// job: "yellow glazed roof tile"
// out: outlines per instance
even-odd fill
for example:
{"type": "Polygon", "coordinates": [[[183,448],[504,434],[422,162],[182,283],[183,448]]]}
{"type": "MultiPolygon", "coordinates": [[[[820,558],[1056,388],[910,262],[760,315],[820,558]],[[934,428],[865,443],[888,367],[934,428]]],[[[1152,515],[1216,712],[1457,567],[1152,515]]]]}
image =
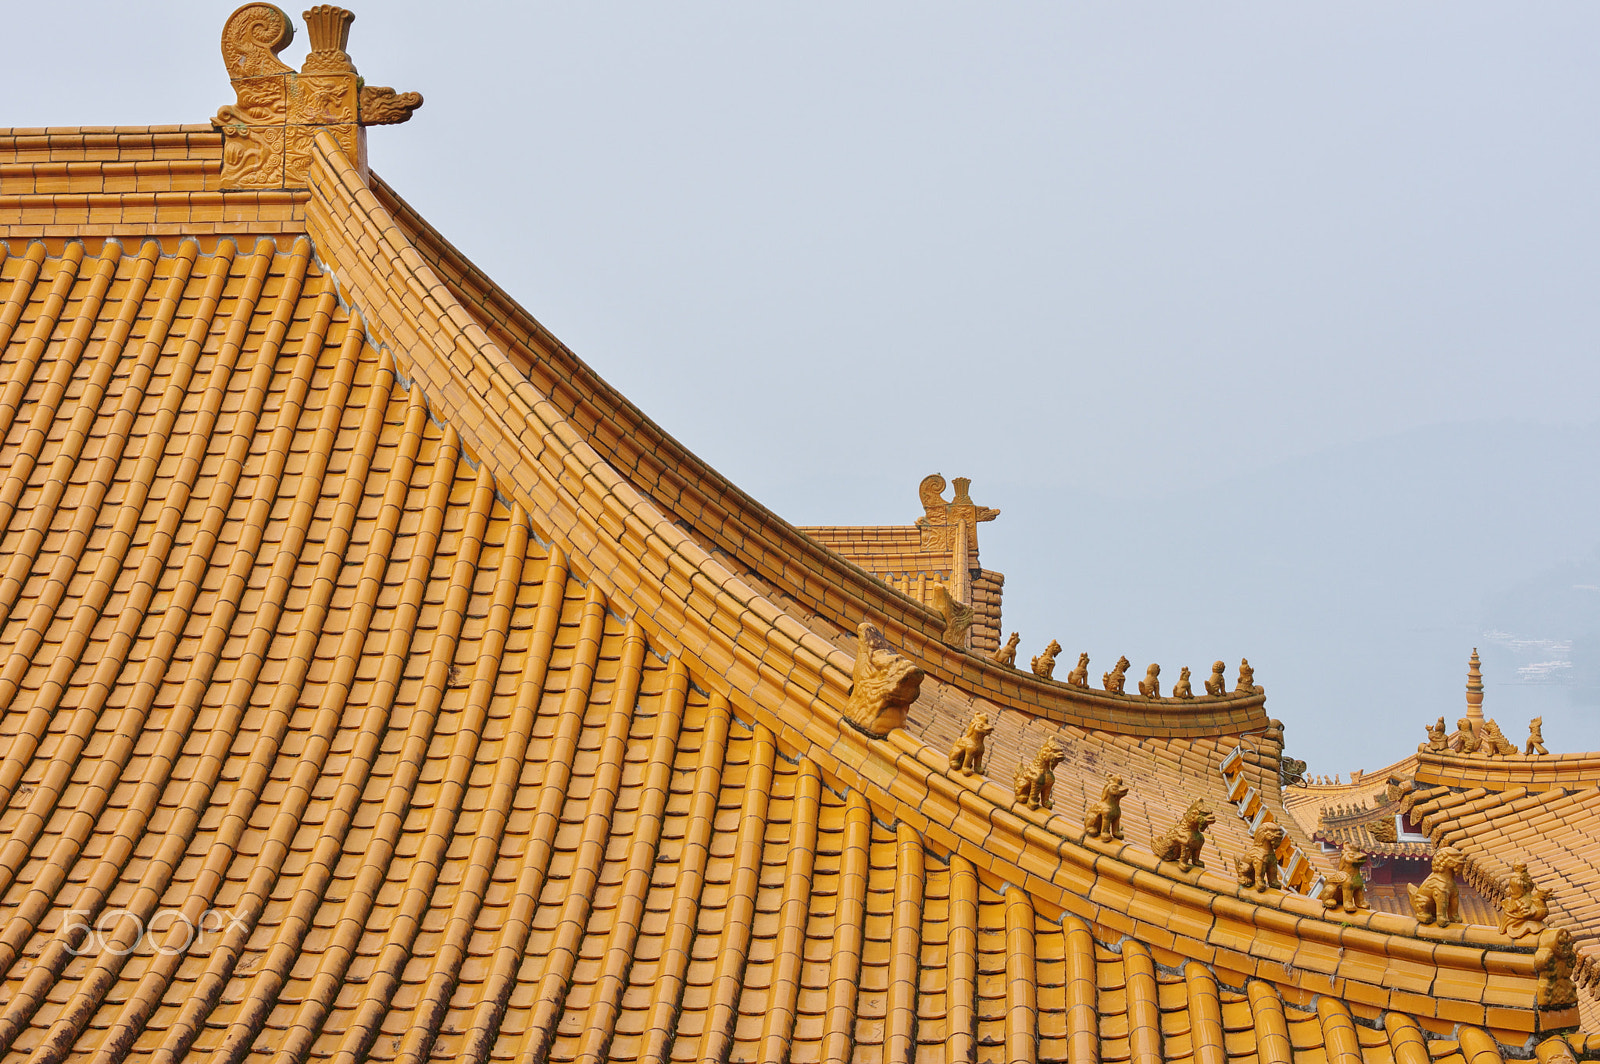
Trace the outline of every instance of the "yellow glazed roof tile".
{"type": "MultiPolygon", "coordinates": [[[[395,1060],[1051,1060],[1253,1062],[1489,1060],[1526,1053],[1579,1022],[1576,1008],[1534,1006],[1542,963],[1532,949],[1482,927],[1434,929],[1385,911],[1330,916],[1313,897],[1241,886],[1233,865],[1259,823],[1282,823],[1305,882],[1334,870],[1286,808],[1277,768],[1283,733],[1251,689],[1187,703],[1076,689],[944,645],[941,618],[775,517],[689,454],[556,341],[349,154],[341,127],[293,143],[304,187],[242,187],[235,140],[263,136],[258,120],[231,112],[221,126],[0,132],[0,1053],[41,1062],[395,1060]],[[872,739],[843,720],[864,619],[928,674],[904,727],[872,739]],[[1200,799],[1216,812],[1201,869],[1156,859],[1155,838],[1200,799]],[[1020,802],[1011,781],[1049,739],[1062,747],[1052,809],[1020,802]],[[946,754],[976,710],[993,716],[986,775],[951,771],[946,754]],[[1108,773],[1130,781],[1118,838],[1085,830],[1108,773]]],[[[1428,790],[1439,831],[1471,827],[1489,852],[1520,823],[1586,832],[1593,797],[1554,791],[1527,808],[1428,790]]],[[[308,11],[315,62],[339,65],[348,12],[308,11]]],[[[815,530],[887,556],[910,554],[904,535],[815,530]]],[[[1549,854],[1553,873],[1588,877],[1593,853],[1549,854]]],[[[1591,899],[1562,897],[1562,918],[1592,927],[1591,899]]],[[[259,4],[234,15],[270,29],[287,16],[259,4]]]]}

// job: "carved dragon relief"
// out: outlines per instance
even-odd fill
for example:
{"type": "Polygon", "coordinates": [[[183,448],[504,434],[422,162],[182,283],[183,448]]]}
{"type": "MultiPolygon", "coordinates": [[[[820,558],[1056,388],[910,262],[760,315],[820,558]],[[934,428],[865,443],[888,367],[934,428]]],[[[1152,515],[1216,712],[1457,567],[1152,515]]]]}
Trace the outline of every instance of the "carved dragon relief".
{"type": "Polygon", "coordinates": [[[329,131],[353,161],[364,169],[365,125],[403,123],[422,102],[420,94],[364,85],[345,49],[353,12],[330,5],[318,5],[304,12],[312,49],[299,73],[277,57],[294,38],[293,24],[283,11],[270,3],[249,3],[234,11],[223,28],[221,50],[237,100],[220,108],[211,123],[225,136],[221,185],[224,189],[306,188],[313,141],[318,132],[329,131]]]}

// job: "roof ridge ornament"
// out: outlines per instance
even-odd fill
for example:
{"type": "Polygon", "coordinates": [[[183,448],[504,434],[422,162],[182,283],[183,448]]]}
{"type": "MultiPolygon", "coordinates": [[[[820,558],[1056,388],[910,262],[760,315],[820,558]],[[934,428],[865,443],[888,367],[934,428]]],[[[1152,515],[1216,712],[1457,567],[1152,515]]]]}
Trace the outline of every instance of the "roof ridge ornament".
{"type": "Polygon", "coordinates": [[[298,73],[277,56],[293,40],[294,28],[287,14],[273,4],[257,2],[238,7],[225,23],[220,44],[237,102],[221,107],[211,123],[224,135],[222,189],[307,188],[312,144],[319,131],[331,133],[362,174],[367,174],[365,126],[405,122],[424,100],[419,93],[397,93],[391,88],[365,85],[345,49],[354,13],[334,5],[317,5],[304,12],[312,50],[298,73]]]}
{"type": "Polygon", "coordinates": [[[953,500],[947,502],[942,496],[947,483],[941,474],[935,473],[924,478],[919,485],[919,496],[926,513],[914,522],[921,532],[921,550],[950,550],[955,544],[953,531],[956,525],[965,524],[970,545],[975,546],[977,541],[976,524],[991,521],[1000,515],[1000,509],[977,506],[969,496],[970,478],[958,477],[954,479],[955,493],[953,500]]]}

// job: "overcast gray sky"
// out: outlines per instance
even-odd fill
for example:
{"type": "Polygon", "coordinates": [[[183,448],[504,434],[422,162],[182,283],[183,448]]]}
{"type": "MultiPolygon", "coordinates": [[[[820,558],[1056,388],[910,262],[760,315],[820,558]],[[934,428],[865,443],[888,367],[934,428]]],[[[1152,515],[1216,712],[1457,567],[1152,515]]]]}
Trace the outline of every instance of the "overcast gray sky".
{"type": "MultiPolygon", "coordinates": [[[[1007,572],[1006,619],[1034,647],[1057,635],[1072,650],[1194,666],[1249,653],[1298,754],[1327,771],[1373,768],[1414,748],[1421,720],[1459,712],[1466,652],[1493,634],[1558,643],[1588,623],[1587,603],[1542,635],[1543,600],[1479,608],[1588,556],[1599,538],[1592,480],[1600,188],[1596,125],[1600,8],[1590,4],[466,4],[358,2],[349,50],[367,81],[426,95],[411,124],[372,131],[372,167],[593,366],[716,468],[795,523],[907,523],[917,512],[915,484],[928,471],[973,477],[973,497],[1006,513],[982,531],[985,564],[1007,572]]],[[[5,125],[202,122],[231,98],[217,43],[230,4],[9,3],[5,125]]],[[[1507,734],[1544,706],[1552,749],[1600,748],[1594,706],[1506,689],[1507,734]]],[[[1490,681],[1527,680],[1509,649],[1490,681]]],[[[303,30],[283,58],[297,64],[307,48],[303,30]]]]}

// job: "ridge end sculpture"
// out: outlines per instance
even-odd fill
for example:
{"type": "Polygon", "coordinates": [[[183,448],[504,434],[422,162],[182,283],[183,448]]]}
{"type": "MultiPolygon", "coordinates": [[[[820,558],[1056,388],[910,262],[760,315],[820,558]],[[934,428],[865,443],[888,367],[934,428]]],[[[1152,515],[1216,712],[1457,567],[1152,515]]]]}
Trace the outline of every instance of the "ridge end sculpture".
{"type": "Polygon", "coordinates": [[[331,5],[317,5],[303,13],[312,49],[298,72],[278,58],[294,37],[294,27],[287,14],[273,4],[258,2],[241,6],[228,17],[221,36],[221,49],[236,101],[222,105],[210,123],[223,135],[222,189],[307,188],[314,141],[319,133],[329,133],[365,178],[366,126],[404,123],[423,102],[421,94],[365,84],[346,50],[353,12],[331,5]]]}
{"type": "Polygon", "coordinates": [[[962,647],[966,645],[969,631],[976,616],[973,607],[960,601],[944,583],[935,583],[932,588],[931,594],[933,607],[944,619],[946,625],[940,639],[949,646],[962,647]]]}
{"type": "Polygon", "coordinates": [[[902,726],[908,708],[918,697],[925,674],[923,670],[892,647],[878,627],[867,621],[858,626],[858,646],[849,698],[844,711],[846,721],[869,736],[882,738],[895,728],[902,726]]]}
{"type": "Polygon", "coordinates": [[[1534,955],[1534,965],[1537,976],[1535,999],[1537,1007],[1547,1009],[1569,1008],[1577,1005],[1577,988],[1570,976],[1578,961],[1571,934],[1566,928],[1546,927],[1539,934],[1534,955]]]}

